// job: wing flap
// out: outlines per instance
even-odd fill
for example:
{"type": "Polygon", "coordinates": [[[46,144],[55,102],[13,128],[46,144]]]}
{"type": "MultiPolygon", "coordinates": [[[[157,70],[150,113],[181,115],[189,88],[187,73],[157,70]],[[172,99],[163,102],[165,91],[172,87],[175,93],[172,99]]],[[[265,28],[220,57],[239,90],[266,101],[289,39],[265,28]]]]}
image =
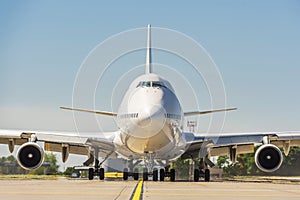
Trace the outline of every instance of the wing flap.
{"type": "Polygon", "coordinates": [[[69,145],[69,152],[72,154],[87,155],[90,147],[97,147],[102,154],[105,155],[113,151],[114,151],[114,146],[113,141],[115,132],[98,133],[83,133],[82,136],[78,133],[72,132],[58,132],[50,131],[52,132],[44,131],[46,132],[36,131],[29,131],[7,130],[0,130],[0,144],[6,144],[10,145],[13,139],[13,145],[21,145],[27,142],[30,137],[34,135],[36,140],[37,141],[44,142],[44,148],[48,151],[61,152],[64,145],[69,145]]]}
{"type": "Polygon", "coordinates": [[[271,143],[279,147],[282,147],[288,142],[291,147],[300,146],[300,139],[296,139],[298,140],[284,140],[280,141],[282,140],[276,141],[271,141],[271,143]]]}
{"type": "Polygon", "coordinates": [[[211,156],[215,156],[228,155],[230,154],[230,149],[234,145],[237,150],[237,154],[241,154],[250,153],[254,151],[254,144],[262,144],[264,137],[268,137],[271,143],[279,147],[294,146],[300,146],[300,132],[253,132],[251,133],[231,133],[209,134],[210,133],[202,134],[197,134],[192,142],[191,141],[189,147],[182,157],[185,158],[189,158],[199,156],[199,152],[201,148],[207,148],[211,156]]]}
{"type": "Polygon", "coordinates": [[[86,145],[88,138],[79,136],[77,135],[58,134],[50,134],[42,133],[36,132],[38,133],[31,133],[36,135],[38,141],[42,141],[56,143],[63,143],[77,145],[86,145]]]}
{"type": "MultiPolygon", "coordinates": [[[[230,146],[225,146],[227,147],[220,147],[212,148],[210,151],[210,155],[213,156],[219,156],[230,155],[230,146]]],[[[251,144],[247,145],[237,145],[236,148],[236,153],[239,154],[253,153],[254,151],[254,144],[251,144]]]]}
{"type": "MultiPolygon", "coordinates": [[[[69,148],[69,153],[71,154],[84,155],[88,155],[88,147],[82,146],[78,146],[70,145],[69,148]]],[[[62,144],[56,143],[45,142],[44,147],[45,150],[48,151],[58,152],[62,152],[62,144]]]]}
{"type": "Polygon", "coordinates": [[[27,142],[28,141],[27,139],[15,138],[0,138],[0,144],[9,144],[10,140],[12,139],[15,145],[21,145],[27,142]]]}

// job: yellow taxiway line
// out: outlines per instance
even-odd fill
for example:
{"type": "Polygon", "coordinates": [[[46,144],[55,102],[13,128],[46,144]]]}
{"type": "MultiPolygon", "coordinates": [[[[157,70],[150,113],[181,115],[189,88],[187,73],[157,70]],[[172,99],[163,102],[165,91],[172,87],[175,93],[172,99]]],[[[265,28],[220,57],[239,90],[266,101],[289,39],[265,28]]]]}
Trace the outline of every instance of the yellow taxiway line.
{"type": "Polygon", "coordinates": [[[139,200],[143,198],[141,198],[142,196],[143,182],[144,181],[140,180],[137,185],[133,193],[133,194],[132,198],[129,199],[133,200],[139,200]]]}

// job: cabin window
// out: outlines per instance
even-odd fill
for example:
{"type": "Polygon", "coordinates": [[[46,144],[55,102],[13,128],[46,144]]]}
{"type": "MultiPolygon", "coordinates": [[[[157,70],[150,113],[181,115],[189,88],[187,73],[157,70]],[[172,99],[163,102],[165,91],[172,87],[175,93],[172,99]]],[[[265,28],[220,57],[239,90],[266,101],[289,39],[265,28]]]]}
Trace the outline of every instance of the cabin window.
{"type": "Polygon", "coordinates": [[[138,113],[130,113],[126,114],[122,114],[117,117],[121,119],[130,118],[138,118],[138,113]]]}
{"type": "Polygon", "coordinates": [[[166,113],[165,116],[166,118],[180,120],[181,118],[181,116],[176,114],[174,114],[166,113]]]}

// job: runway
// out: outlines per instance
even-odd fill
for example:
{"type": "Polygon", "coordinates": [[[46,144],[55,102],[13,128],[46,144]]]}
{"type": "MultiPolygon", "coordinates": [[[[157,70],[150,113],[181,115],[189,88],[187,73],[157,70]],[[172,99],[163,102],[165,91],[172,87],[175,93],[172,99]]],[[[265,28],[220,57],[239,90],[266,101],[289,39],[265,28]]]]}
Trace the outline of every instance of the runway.
{"type": "Polygon", "coordinates": [[[141,195],[143,200],[165,200],[170,199],[174,200],[185,199],[223,199],[270,199],[274,200],[278,199],[300,199],[300,184],[283,184],[261,183],[229,182],[208,182],[210,183],[200,182],[196,183],[192,182],[177,182],[173,183],[169,182],[140,182],[141,190],[138,190],[139,181],[103,181],[95,180],[91,181],[85,180],[79,180],[59,179],[57,180],[0,180],[0,199],[15,200],[13,199],[32,200],[55,200],[97,199],[116,199],[125,200],[132,199],[136,194],[135,198],[139,199],[141,195]]]}

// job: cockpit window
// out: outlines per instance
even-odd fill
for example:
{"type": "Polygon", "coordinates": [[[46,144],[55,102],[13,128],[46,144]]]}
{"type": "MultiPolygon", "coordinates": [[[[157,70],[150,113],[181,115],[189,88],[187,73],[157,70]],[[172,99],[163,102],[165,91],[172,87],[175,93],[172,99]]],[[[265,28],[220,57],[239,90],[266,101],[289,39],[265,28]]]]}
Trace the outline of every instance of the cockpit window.
{"type": "Polygon", "coordinates": [[[139,87],[165,87],[163,83],[161,82],[155,81],[151,82],[153,81],[144,81],[146,82],[141,82],[136,86],[139,87]]]}
{"type": "Polygon", "coordinates": [[[151,82],[149,81],[145,81],[147,82],[141,82],[136,86],[139,87],[143,87],[141,86],[146,87],[151,87],[151,82]]]}
{"type": "Polygon", "coordinates": [[[151,87],[151,82],[142,82],[142,86],[149,87],[151,87]]]}
{"type": "Polygon", "coordinates": [[[152,82],[152,87],[164,87],[164,84],[161,82],[152,82]]]}

